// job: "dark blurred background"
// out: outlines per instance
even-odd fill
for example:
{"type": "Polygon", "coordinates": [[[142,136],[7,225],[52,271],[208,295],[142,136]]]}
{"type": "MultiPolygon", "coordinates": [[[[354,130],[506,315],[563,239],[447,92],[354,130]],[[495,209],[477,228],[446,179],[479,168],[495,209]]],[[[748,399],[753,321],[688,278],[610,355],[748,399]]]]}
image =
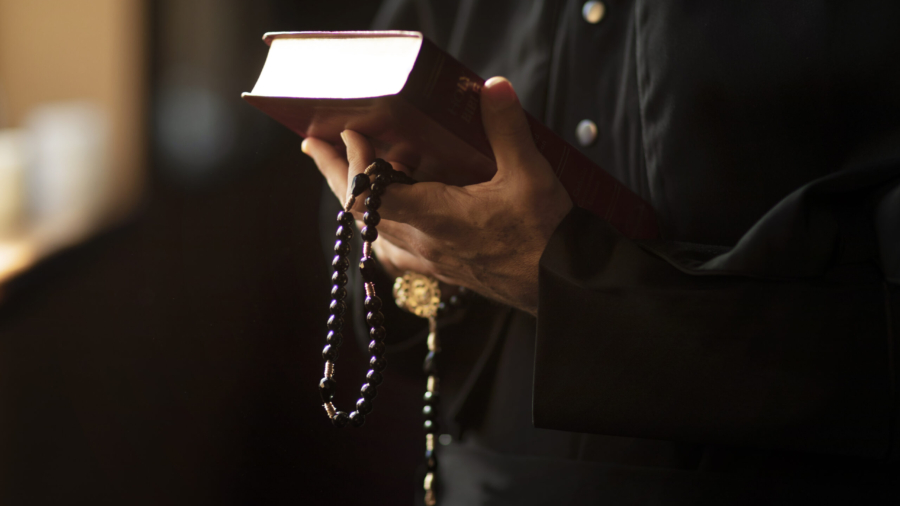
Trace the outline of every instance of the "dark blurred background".
{"type": "MultiPolygon", "coordinates": [[[[410,504],[422,445],[418,414],[424,379],[388,372],[376,413],[363,430],[334,430],[323,413],[316,386],[321,373],[330,274],[319,245],[317,218],[322,181],[312,162],[300,152],[300,139],[239,99],[241,92],[251,90],[268,51],[260,36],[266,31],[367,29],[378,6],[373,0],[161,0],[142,3],[117,0],[0,0],[0,193],[18,198],[0,239],[0,504],[410,504]],[[71,167],[43,169],[26,156],[39,139],[58,139],[61,146],[92,146],[106,163],[105,181],[60,190],[73,202],[97,202],[102,189],[111,204],[87,212],[78,233],[64,220],[43,228],[33,201],[58,174],[73,174],[71,167]],[[20,36],[30,26],[56,33],[38,50],[20,36]],[[94,123],[98,134],[75,142],[94,123]],[[52,239],[52,230],[70,230],[64,239],[52,239]],[[75,90],[65,87],[78,80],[85,83],[75,90]],[[45,61],[49,71],[35,71],[45,61]]],[[[348,404],[365,371],[364,356],[350,345],[341,356],[339,404],[348,404]]]]}

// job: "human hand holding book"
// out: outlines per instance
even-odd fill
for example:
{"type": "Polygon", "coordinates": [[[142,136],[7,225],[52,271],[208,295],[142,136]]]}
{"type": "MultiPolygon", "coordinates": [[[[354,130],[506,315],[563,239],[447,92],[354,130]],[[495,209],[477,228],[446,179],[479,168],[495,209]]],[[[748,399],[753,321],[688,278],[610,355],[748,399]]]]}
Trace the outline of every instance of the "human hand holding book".
{"type": "MultiPolygon", "coordinates": [[[[346,146],[340,135],[345,130],[357,131],[371,141],[377,157],[404,165],[418,181],[438,181],[459,187],[489,181],[497,170],[495,157],[483,126],[479,95],[485,80],[417,32],[377,31],[372,32],[282,32],[265,34],[264,39],[271,47],[266,63],[252,92],[241,94],[245,100],[303,137],[322,139],[343,152],[346,146]]],[[[536,150],[545,158],[575,204],[601,217],[621,234],[634,240],[658,237],[657,219],[650,205],[541,122],[525,113],[536,150]]]]}
{"type": "Polygon", "coordinates": [[[378,31],[374,32],[285,32],[265,34],[264,41],[270,45],[269,57],[252,92],[242,94],[244,99],[306,139],[305,151],[314,157],[339,198],[345,193],[348,171],[356,175],[377,155],[422,182],[411,188],[391,188],[385,196],[387,218],[385,240],[376,252],[389,270],[416,270],[534,313],[536,309],[538,261],[555,227],[573,204],[596,214],[629,239],[645,239],[658,237],[657,219],[650,205],[546,126],[523,111],[508,80],[493,80],[485,98],[486,81],[417,32],[378,31]]]}
{"type": "MultiPolygon", "coordinates": [[[[463,286],[500,302],[537,314],[538,262],[552,232],[573,206],[572,200],[534,143],[528,121],[511,84],[505,78],[493,78],[486,82],[480,94],[482,121],[496,160],[497,172],[486,182],[464,186],[449,185],[437,182],[425,182],[414,185],[391,185],[385,193],[380,211],[383,220],[379,226],[381,241],[374,243],[377,257],[391,274],[410,270],[429,275],[449,284],[463,286]]],[[[303,142],[303,151],[313,158],[339,200],[346,201],[349,181],[375,159],[375,149],[367,137],[347,129],[341,135],[347,150],[346,157],[329,142],[310,136],[303,142]]],[[[355,213],[360,220],[364,210],[360,202],[355,213]]],[[[393,163],[395,169],[407,171],[401,164],[393,163]]]]}

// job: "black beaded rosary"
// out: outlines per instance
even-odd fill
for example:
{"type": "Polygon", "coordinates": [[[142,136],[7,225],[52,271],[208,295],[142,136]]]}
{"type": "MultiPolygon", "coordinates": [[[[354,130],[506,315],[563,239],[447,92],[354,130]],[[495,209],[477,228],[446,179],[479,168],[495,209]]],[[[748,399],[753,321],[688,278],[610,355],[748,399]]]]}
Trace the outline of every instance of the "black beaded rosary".
{"type": "MultiPolygon", "coordinates": [[[[364,172],[356,175],[351,182],[351,194],[337,217],[338,225],[334,250],[332,298],[328,323],[327,344],[323,350],[325,371],[319,387],[324,407],[334,426],[340,428],[348,424],[360,428],[373,408],[372,402],[377,394],[377,388],[383,381],[382,372],[388,365],[384,357],[386,331],[383,325],[382,302],[375,292],[375,261],[372,255],[372,243],[379,237],[376,228],[381,219],[378,210],[381,204],[381,197],[389,184],[415,184],[415,180],[402,172],[394,170],[390,164],[377,158],[364,172]],[[366,383],[360,389],[361,397],[356,404],[356,410],[348,414],[337,410],[332,402],[335,392],[334,367],[343,338],[341,332],[346,305],[350,244],[353,233],[352,225],[354,220],[351,210],[357,200],[368,188],[369,194],[365,201],[367,210],[363,218],[364,226],[361,231],[363,242],[363,252],[359,267],[363,280],[366,296],[364,304],[371,341],[368,348],[371,355],[366,383]]],[[[435,439],[438,428],[437,420],[438,380],[435,364],[440,348],[438,339],[436,318],[440,307],[440,289],[436,280],[420,274],[408,272],[394,282],[393,292],[397,305],[429,321],[428,350],[424,365],[425,372],[428,376],[423,413],[425,417],[426,449],[425,457],[426,473],[424,484],[426,506],[435,506],[434,474],[438,463],[435,454],[435,439]]]]}

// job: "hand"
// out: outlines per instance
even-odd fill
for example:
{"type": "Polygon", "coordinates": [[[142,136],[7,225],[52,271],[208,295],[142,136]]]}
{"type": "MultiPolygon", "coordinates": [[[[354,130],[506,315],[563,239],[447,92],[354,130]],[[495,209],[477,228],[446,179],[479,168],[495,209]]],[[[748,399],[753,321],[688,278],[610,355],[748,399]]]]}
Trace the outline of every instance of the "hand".
{"type": "MultiPolygon", "coordinates": [[[[552,233],[574,204],[553,173],[551,166],[536,148],[524,112],[510,83],[505,78],[492,78],[486,82],[481,93],[483,123],[497,162],[497,172],[489,182],[462,187],[426,182],[410,185],[390,185],[382,198],[379,238],[374,244],[376,256],[388,272],[398,273],[409,270],[433,276],[443,282],[466,287],[490,298],[536,315],[538,295],[538,263],[552,233]]],[[[334,193],[343,203],[348,195],[348,181],[367,167],[375,157],[374,149],[367,139],[357,132],[346,131],[341,134],[347,148],[347,160],[329,143],[309,137],[303,142],[303,151],[313,158],[334,193]]],[[[359,220],[365,207],[359,201],[353,212],[359,220]]],[[[398,171],[406,168],[393,164],[398,171]]]]}

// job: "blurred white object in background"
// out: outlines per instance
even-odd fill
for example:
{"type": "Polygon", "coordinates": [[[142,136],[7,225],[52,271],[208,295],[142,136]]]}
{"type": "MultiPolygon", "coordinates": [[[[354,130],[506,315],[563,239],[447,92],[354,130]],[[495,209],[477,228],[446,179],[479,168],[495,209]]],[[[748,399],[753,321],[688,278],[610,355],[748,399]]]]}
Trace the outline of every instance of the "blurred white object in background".
{"type": "Polygon", "coordinates": [[[25,183],[24,178],[26,162],[26,132],[21,129],[2,129],[0,133],[0,239],[13,236],[21,232],[24,209],[24,197],[25,183]]]}
{"type": "Polygon", "coordinates": [[[82,240],[96,230],[114,198],[110,163],[108,159],[110,131],[106,117],[99,106],[87,101],[66,101],[45,104],[34,108],[25,121],[26,128],[0,130],[0,282],[30,266],[38,259],[82,240]]]}
{"type": "Polygon", "coordinates": [[[29,267],[37,258],[36,245],[24,235],[25,215],[25,173],[27,166],[27,133],[20,129],[0,129],[0,281],[29,267]]]}
{"type": "Polygon", "coordinates": [[[31,159],[26,182],[27,205],[31,234],[43,249],[56,249],[80,241],[95,228],[110,200],[110,175],[108,156],[109,131],[107,118],[97,105],[85,101],[49,103],[36,107],[24,121],[30,137],[31,159]]]}

